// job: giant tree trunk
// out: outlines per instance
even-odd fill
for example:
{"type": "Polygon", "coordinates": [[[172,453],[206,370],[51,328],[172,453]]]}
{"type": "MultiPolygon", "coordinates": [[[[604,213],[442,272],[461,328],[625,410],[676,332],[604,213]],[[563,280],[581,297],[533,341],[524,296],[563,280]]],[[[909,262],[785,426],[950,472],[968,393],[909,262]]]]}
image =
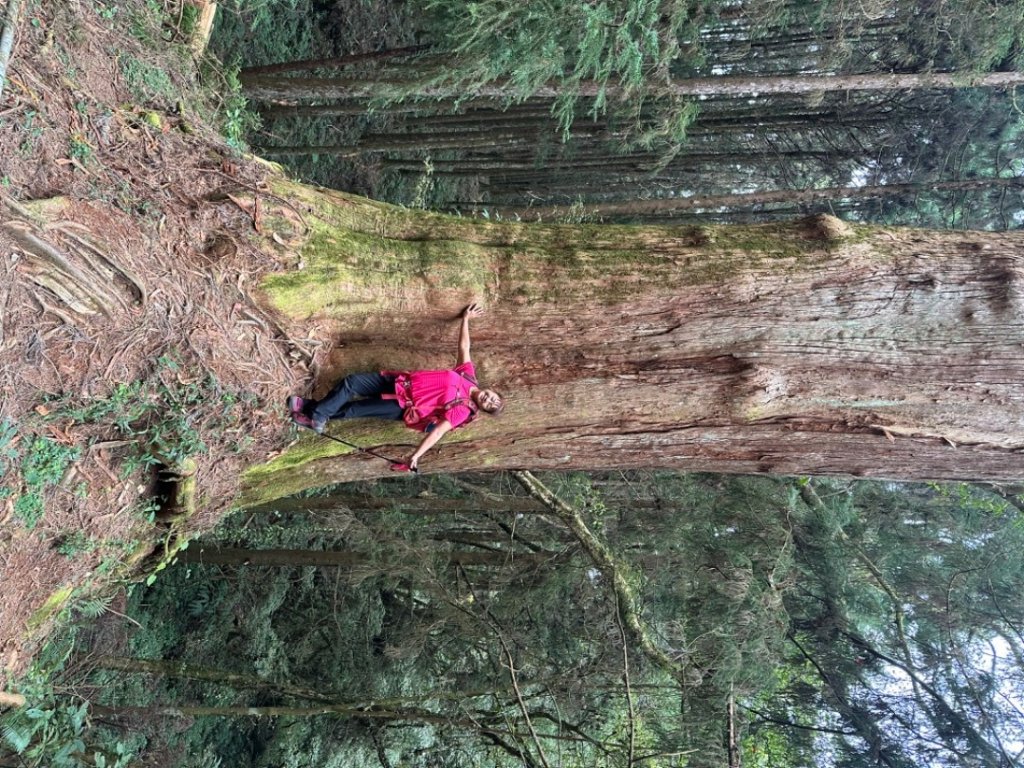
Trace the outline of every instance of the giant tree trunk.
{"type": "MultiPolygon", "coordinates": [[[[265,281],[266,300],[288,315],[330,325],[337,341],[317,391],[348,371],[441,366],[454,363],[458,312],[470,300],[483,300],[489,313],[473,325],[473,353],[482,381],[507,393],[507,411],[454,432],[421,462],[429,472],[490,468],[587,469],[640,466],[712,471],[922,478],[1021,479],[1024,441],[1024,272],[1020,263],[1024,233],[934,232],[845,225],[832,217],[760,226],[651,227],[543,225],[472,220],[402,209],[342,194],[277,181],[275,192],[295,205],[265,214],[265,229],[304,264],[265,281]]],[[[318,485],[388,474],[387,463],[310,434],[283,456],[249,473],[242,503],[253,504],[318,485]]],[[[400,456],[410,454],[420,435],[395,424],[336,422],[330,426],[352,440],[400,456]]]]}

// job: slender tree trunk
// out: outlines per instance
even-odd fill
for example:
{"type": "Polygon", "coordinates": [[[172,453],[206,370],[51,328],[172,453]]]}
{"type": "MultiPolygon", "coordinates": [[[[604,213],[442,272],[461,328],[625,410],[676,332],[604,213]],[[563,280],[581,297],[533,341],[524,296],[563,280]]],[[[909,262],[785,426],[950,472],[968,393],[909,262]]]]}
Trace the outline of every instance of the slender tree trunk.
{"type": "Polygon", "coordinates": [[[461,512],[473,515],[482,512],[520,514],[538,514],[544,511],[543,507],[534,500],[518,497],[496,497],[492,498],[476,496],[472,499],[457,498],[453,499],[436,496],[412,497],[369,497],[360,495],[332,494],[327,496],[309,497],[300,497],[274,502],[273,509],[278,512],[297,511],[303,512],[345,510],[355,512],[378,511],[392,511],[415,515],[441,515],[461,512]]]}
{"type": "Polygon", "coordinates": [[[377,62],[389,59],[414,55],[427,50],[429,46],[410,46],[382,51],[354,54],[338,57],[308,60],[302,60],[266,65],[246,67],[240,70],[240,75],[244,76],[272,74],[300,71],[306,71],[321,68],[333,68],[369,62],[377,62]]]}
{"type": "MultiPolygon", "coordinates": [[[[760,77],[725,76],[674,80],[662,87],[668,94],[681,97],[746,97],[811,94],[823,92],[870,91],[903,91],[925,89],[1006,88],[1024,84],[1024,72],[1010,71],[985,73],[947,72],[893,74],[764,76],[760,77]]],[[[413,94],[421,98],[449,98],[453,95],[451,87],[419,86],[414,79],[365,79],[357,77],[319,78],[302,78],[242,73],[241,81],[248,97],[255,100],[297,99],[378,98],[393,90],[395,94],[413,94]]],[[[475,87],[470,96],[508,100],[516,95],[508,84],[496,82],[475,87]]],[[[552,84],[540,87],[530,94],[531,98],[557,98],[563,90],[560,86],[552,84]]],[[[602,86],[593,82],[582,82],[578,90],[580,97],[593,98],[599,94],[602,86]]],[[[610,97],[618,94],[618,86],[613,84],[607,87],[610,97]]]]}
{"type": "Polygon", "coordinates": [[[2,96],[6,83],[8,66],[13,47],[16,31],[19,21],[19,15],[21,10],[22,0],[9,0],[7,4],[6,13],[0,36],[0,96],[2,96]]]}
{"type": "Polygon", "coordinates": [[[530,137],[507,131],[472,136],[439,134],[428,137],[417,135],[383,137],[370,135],[351,145],[296,145],[264,146],[260,148],[261,153],[269,155],[296,154],[311,154],[341,156],[350,156],[366,152],[396,151],[453,150],[475,147],[492,148],[532,142],[530,137]]]}
{"type": "MultiPolygon", "coordinates": [[[[369,564],[387,565],[388,559],[350,551],[291,550],[285,549],[251,549],[224,547],[207,547],[196,545],[183,551],[178,557],[179,562],[234,566],[291,567],[351,567],[369,564]]],[[[478,566],[500,568],[523,564],[539,565],[551,561],[553,555],[530,552],[522,553],[509,551],[453,551],[446,553],[450,566],[478,566]]]]}
{"type": "MultiPolygon", "coordinates": [[[[815,189],[787,189],[764,192],[712,195],[602,203],[584,203],[586,213],[602,216],[625,216],[646,215],[700,209],[764,206],[782,203],[798,206],[841,199],[876,199],[945,191],[970,191],[1002,187],[1023,187],[1023,178],[980,178],[951,181],[923,182],[874,186],[825,188],[815,189]]],[[[508,217],[516,216],[526,220],[538,220],[554,218],[574,212],[567,206],[509,206],[497,205],[488,207],[493,212],[508,217]]]]}
{"type": "Polygon", "coordinates": [[[279,683],[249,675],[200,666],[177,660],[158,660],[124,657],[102,656],[90,661],[102,669],[137,673],[215,683],[239,689],[263,689],[275,691],[283,695],[315,701],[336,701],[336,699],[320,691],[304,687],[279,683]]]}

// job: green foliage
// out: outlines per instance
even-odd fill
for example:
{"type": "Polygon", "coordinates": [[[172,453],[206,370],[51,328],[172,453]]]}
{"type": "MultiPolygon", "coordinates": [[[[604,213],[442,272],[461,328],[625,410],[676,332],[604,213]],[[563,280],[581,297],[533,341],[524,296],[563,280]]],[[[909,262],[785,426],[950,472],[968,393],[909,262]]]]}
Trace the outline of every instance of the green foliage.
{"type": "Polygon", "coordinates": [[[71,158],[84,163],[93,157],[93,149],[91,145],[82,135],[77,133],[72,135],[70,142],[69,153],[71,158]]]}
{"type": "Polygon", "coordinates": [[[179,28],[181,33],[185,38],[189,38],[195,30],[199,21],[200,12],[198,7],[190,4],[185,4],[181,10],[181,19],[179,28]]]}
{"type": "Polygon", "coordinates": [[[19,126],[19,132],[24,137],[19,145],[18,150],[23,157],[28,157],[35,153],[43,132],[43,127],[39,125],[40,117],[39,113],[31,109],[25,111],[19,126]]]}
{"type": "Polygon", "coordinates": [[[122,53],[118,58],[121,73],[125,80],[126,84],[136,100],[143,104],[172,105],[179,94],[167,71],[162,67],[148,63],[128,53],[122,53]]]}
{"type": "Polygon", "coordinates": [[[86,745],[82,737],[88,704],[84,703],[77,705],[55,706],[51,708],[27,707],[16,712],[19,717],[4,718],[3,726],[3,737],[16,753],[39,765],[45,758],[47,764],[56,767],[81,765],[80,759],[86,755],[86,745]]]}
{"type": "Polygon", "coordinates": [[[12,462],[19,458],[19,453],[14,446],[17,436],[16,424],[4,417],[0,422],[0,478],[3,478],[12,462]]]}
{"type": "Polygon", "coordinates": [[[152,659],[178,659],[251,677],[247,685],[170,677],[145,690],[137,679],[102,680],[103,701],[254,706],[289,702],[314,707],[324,699],[374,713],[374,719],[342,716],[254,721],[203,717],[170,749],[227,764],[258,741],[262,756],[239,766],[370,763],[382,748],[394,764],[423,768],[438,754],[453,755],[444,765],[520,766],[523,760],[495,747],[477,729],[526,728],[511,687],[507,655],[541,742],[570,731],[580,740],[559,745],[560,765],[619,765],[630,737],[641,754],[685,754],[691,768],[722,766],[726,703],[733,696],[744,762],[755,766],[853,764],[871,738],[895,766],[952,764],[942,745],[986,751],[993,729],[1009,739],[1020,720],[1007,703],[1024,685],[1020,666],[1007,655],[994,660],[990,643],[998,637],[1020,649],[1012,630],[1024,613],[1024,534],[1018,496],[965,485],[918,486],[637,472],[545,476],[544,481],[577,509],[624,566],[639,572],[633,586],[655,643],[690,671],[681,685],[649,662],[640,648],[626,646],[634,709],[631,716],[623,688],[622,630],[608,585],[568,532],[546,515],[507,511],[501,500],[526,501],[502,475],[469,478],[478,494],[446,477],[352,485],[239,515],[222,525],[204,546],[332,550],[353,555],[350,566],[336,568],[181,565],[169,567],[153,587],[133,587],[127,612],[142,626],[132,633],[130,655],[152,659]],[[894,670],[910,649],[915,674],[948,695],[966,721],[954,724],[931,699],[916,703],[894,670]],[[877,734],[862,730],[871,713],[894,711],[901,715],[877,734]],[[980,731],[988,716],[996,724],[970,741],[946,742],[950,733],[980,731]],[[486,554],[481,563],[453,565],[453,557],[486,554]],[[985,676],[996,669],[1002,688],[985,676]]]}
{"type": "Polygon", "coordinates": [[[94,0],[94,6],[100,18],[106,21],[111,21],[116,18],[121,8],[115,3],[106,2],[103,0],[94,0]]]}
{"type": "Polygon", "coordinates": [[[222,120],[222,126],[221,131],[230,146],[239,151],[244,151],[247,147],[245,139],[246,135],[259,129],[261,122],[257,114],[250,110],[239,80],[237,68],[227,70],[224,74],[226,86],[219,114],[222,120]]]}
{"type": "Polygon", "coordinates": [[[89,535],[82,531],[78,530],[74,530],[61,537],[57,549],[58,552],[68,558],[74,558],[80,555],[93,552],[96,548],[97,544],[89,535]]]}
{"type": "Polygon", "coordinates": [[[52,420],[66,419],[85,424],[108,424],[121,436],[133,438],[134,451],[129,452],[123,463],[124,472],[132,472],[143,467],[160,464],[174,466],[191,456],[206,454],[209,448],[203,436],[207,431],[219,436],[236,426],[245,409],[251,406],[253,394],[224,389],[211,375],[198,379],[183,377],[180,363],[174,355],[168,354],[159,358],[153,371],[146,379],[117,383],[106,397],[100,397],[81,403],[70,397],[56,399],[50,403],[51,412],[48,418],[52,420]]]}
{"type": "Polygon", "coordinates": [[[694,48],[681,49],[680,40],[697,39],[699,26],[714,3],[704,2],[685,4],[663,0],[635,0],[629,3],[606,2],[580,3],[569,0],[545,0],[541,2],[514,2],[510,0],[488,0],[466,3],[443,0],[417,0],[424,18],[430,19],[431,31],[454,56],[455,64],[436,76],[436,81],[456,84],[467,92],[500,79],[511,84],[514,100],[524,100],[553,82],[559,88],[553,110],[565,135],[577,116],[582,84],[592,84],[598,91],[587,108],[593,118],[624,105],[643,127],[640,104],[654,96],[656,82],[666,78],[673,63],[683,56],[694,67],[701,57],[694,48]],[[610,85],[615,85],[615,94],[610,96],[610,85]]]}
{"type": "Polygon", "coordinates": [[[908,26],[908,35],[905,41],[908,58],[924,59],[928,68],[979,71],[987,71],[1007,65],[1019,66],[1024,34],[1024,6],[1017,0],[1006,2],[1002,0],[962,0],[954,5],[950,3],[920,3],[914,24],[908,26]]]}
{"type": "Polygon", "coordinates": [[[77,460],[80,454],[79,449],[63,445],[53,440],[43,437],[35,437],[29,444],[21,465],[22,487],[20,494],[15,500],[14,509],[16,515],[27,528],[33,528],[43,517],[46,497],[49,491],[58,484],[73,461],[77,460]]]}
{"type": "Polygon", "coordinates": [[[256,64],[312,58],[323,52],[327,41],[318,35],[317,26],[309,21],[316,16],[317,3],[313,0],[228,0],[221,3],[217,33],[211,43],[213,48],[227,64],[233,62],[243,50],[247,62],[256,64]]]}
{"type": "Polygon", "coordinates": [[[87,619],[95,619],[107,612],[115,598],[112,594],[106,596],[84,597],[76,601],[73,607],[76,614],[87,619]]]}
{"type": "Polygon", "coordinates": [[[40,651],[29,670],[16,685],[27,702],[25,706],[5,711],[0,717],[0,740],[19,757],[19,765],[29,768],[80,768],[84,766],[111,768],[127,768],[135,760],[137,749],[116,734],[96,729],[89,722],[89,702],[81,697],[64,695],[56,691],[54,680],[65,672],[77,638],[77,629],[69,626],[62,634],[40,651]]]}
{"type": "Polygon", "coordinates": [[[427,203],[435,183],[434,176],[434,167],[428,156],[423,163],[424,167],[423,172],[416,182],[412,200],[408,206],[412,208],[425,209],[429,207],[427,203]]]}

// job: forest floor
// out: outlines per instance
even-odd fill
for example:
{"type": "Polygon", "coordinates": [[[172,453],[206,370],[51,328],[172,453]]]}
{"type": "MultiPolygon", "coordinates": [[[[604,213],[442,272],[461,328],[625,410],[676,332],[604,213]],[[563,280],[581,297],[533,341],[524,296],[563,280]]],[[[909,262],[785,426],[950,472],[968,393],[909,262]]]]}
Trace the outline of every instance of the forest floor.
{"type": "Polygon", "coordinates": [[[108,5],[96,0],[28,0],[23,9],[0,111],[0,493],[0,692],[18,679],[54,621],[80,597],[112,591],[138,575],[143,553],[164,550],[172,534],[151,504],[159,478],[137,452],[196,456],[199,503],[185,535],[210,529],[229,508],[243,468],[280,450],[291,436],[282,400],[308,383],[318,343],[305,329],[288,329],[249,298],[263,275],[279,266],[248,243],[226,233],[259,225],[258,198],[264,167],[243,158],[208,126],[214,112],[172,14],[178,3],[130,0],[108,5]],[[26,232],[68,256],[88,257],[83,241],[100,242],[119,279],[99,281],[106,298],[101,311],[64,302],[37,281],[39,261],[18,234],[26,232]],[[52,198],[64,199],[58,224],[44,227],[30,221],[23,203],[52,198]],[[189,432],[189,444],[166,445],[151,432],[160,425],[189,432]],[[217,194],[226,188],[252,190],[246,200],[217,194]],[[163,4],[163,27],[152,26],[163,4]]]}

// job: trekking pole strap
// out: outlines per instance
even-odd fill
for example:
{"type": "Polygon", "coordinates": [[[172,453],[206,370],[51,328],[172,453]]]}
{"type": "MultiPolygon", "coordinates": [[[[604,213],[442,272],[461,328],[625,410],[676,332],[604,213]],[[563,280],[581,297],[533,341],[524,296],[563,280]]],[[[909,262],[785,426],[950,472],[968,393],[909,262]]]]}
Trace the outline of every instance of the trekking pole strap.
{"type": "Polygon", "coordinates": [[[416,474],[420,473],[418,469],[411,467],[406,463],[386,456],[376,452],[371,449],[365,448],[335,436],[320,432],[308,427],[304,427],[310,430],[321,436],[339,443],[371,456],[381,459],[388,462],[394,471],[410,471],[416,474]]]}

